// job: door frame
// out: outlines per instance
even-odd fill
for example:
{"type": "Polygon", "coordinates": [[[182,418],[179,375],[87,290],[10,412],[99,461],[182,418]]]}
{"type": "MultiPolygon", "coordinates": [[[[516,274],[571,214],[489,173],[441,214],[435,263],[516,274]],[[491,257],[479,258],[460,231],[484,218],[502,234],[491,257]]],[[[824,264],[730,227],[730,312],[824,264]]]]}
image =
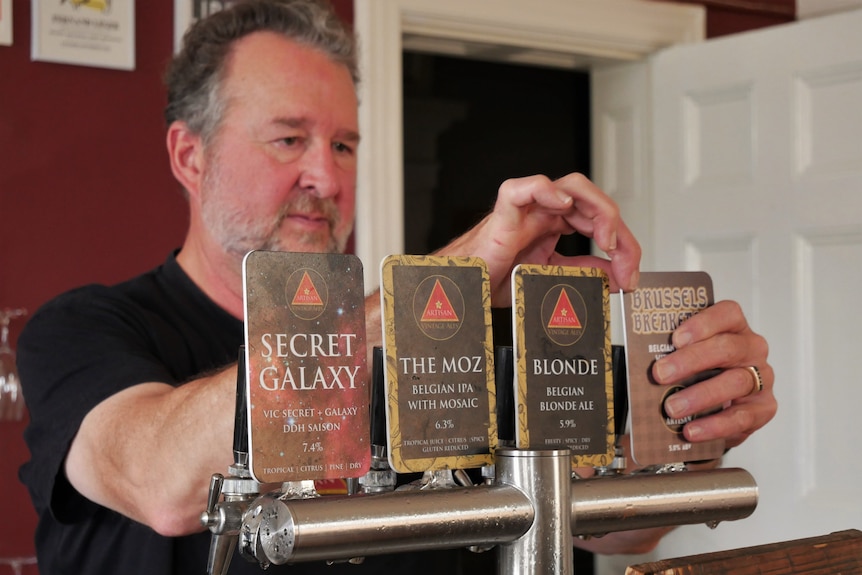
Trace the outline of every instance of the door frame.
{"type": "Polygon", "coordinates": [[[365,274],[366,291],[370,291],[379,284],[376,267],[386,255],[403,253],[403,192],[404,188],[402,86],[401,54],[403,49],[516,63],[581,69],[640,60],[661,49],[672,45],[702,41],[705,37],[705,8],[699,6],[640,0],[533,0],[529,4],[519,0],[354,0],[354,26],[359,38],[361,71],[359,123],[363,143],[359,152],[355,249],[360,259],[376,271],[365,274]]]}

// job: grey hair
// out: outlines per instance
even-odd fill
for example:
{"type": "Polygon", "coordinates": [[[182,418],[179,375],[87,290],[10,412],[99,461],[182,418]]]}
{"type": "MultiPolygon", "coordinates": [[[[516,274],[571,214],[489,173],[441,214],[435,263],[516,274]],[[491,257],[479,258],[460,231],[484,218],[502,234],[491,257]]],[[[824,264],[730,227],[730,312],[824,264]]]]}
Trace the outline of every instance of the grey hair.
{"type": "Polygon", "coordinates": [[[178,120],[185,122],[191,131],[201,136],[206,143],[215,134],[223,117],[226,105],[220,89],[225,71],[225,62],[235,41],[255,32],[266,31],[278,33],[289,39],[319,50],[336,62],[347,66],[356,87],[359,83],[356,37],[334,12],[327,0],[238,0],[228,8],[196,22],[184,35],[182,51],[172,60],[165,76],[168,100],[164,115],[168,125],[178,120]]]}

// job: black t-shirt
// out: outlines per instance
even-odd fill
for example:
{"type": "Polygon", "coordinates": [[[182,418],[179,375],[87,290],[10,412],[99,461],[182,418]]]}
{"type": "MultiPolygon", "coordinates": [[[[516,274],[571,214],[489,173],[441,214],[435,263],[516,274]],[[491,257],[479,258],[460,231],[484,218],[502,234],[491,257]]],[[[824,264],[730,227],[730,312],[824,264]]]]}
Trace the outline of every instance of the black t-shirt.
{"type": "MultiPolygon", "coordinates": [[[[18,340],[18,366],[31,419],[24,436],[32,457],[20,470],[20,478],[30,491],[39,519],[35,540],[40,575],[180,575],[205,573],[210,542],[210,532],[175,538],[162,537],[148,527],[86,499],[68,483],[62,468],[69,446],[86,414],[104,399],[124,389],[145,382],[162,382],[177,386],[235,362],[243,337],[243,323],[212,302],[181,269],[172,254],[161,267],[114,287],[92,285],[73,290],[44,305],[28,322],[18,340]]],[[[462,549],[368,557],[361,565],[347,564],[302,563],[291,566],[272,566],[265,572],[301,575],[361,575],[375,573],[390,575],[457,574],[483,575],[495,573],[494,552],[476,554],[462,549]]],[[[262,574],[261,568],[234,553],[229,574],[262,574]]],[[[591,556],[576,549],[576,564],[591,563],[591,556]]]]}
{"type": "MultiPolygon", "coordinates": [[[[41,575],[75,574],[172,575],[205,573],[210,542],[210,532],[175,538],[162,537],[151,529],[84,498],[68,483],[62,469],[67,450],[85,415],[102,400],[135,384],[157,381],[177,385],[234,362],[243,339],[243,324],[211,301],[185,274],[172,254],[161,267],[114,287],[93,285],[73,290],[44,305],[29,321],[18,340],[18,364],[32,421],[24,434],[32,459],[21,467],[20,477],[30,491],[39,519],[35,540],[41,575]]],[[[300,574],[429,573],[458,572],[457,561],[460,551],[368,557],[362,565],[309,563],[286,567],[272,567],[266,571],[300,574]]],[[[231,562],[230,574],[262,573],[260,567],[236,555],[231,562]]]]}

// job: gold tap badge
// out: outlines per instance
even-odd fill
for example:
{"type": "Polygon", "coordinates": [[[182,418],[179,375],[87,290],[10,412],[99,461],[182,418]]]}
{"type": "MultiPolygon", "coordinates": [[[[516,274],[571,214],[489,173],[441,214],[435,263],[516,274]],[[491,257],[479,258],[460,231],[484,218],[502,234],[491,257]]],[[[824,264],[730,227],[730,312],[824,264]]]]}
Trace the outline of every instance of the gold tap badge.
{"type": "Polygon", "coordinates": [[[385,258],[382,268],[381,311],[383,316],[389,458],[393,468],[400,472],[471,468],[492,463],[491,449],[496,443],[496,405],[490,315],[490,292],[487,268],[479,258],[459,258],[404,255],[385,258]]]}
{"type": "Polygon", "coordinates": [[[600,269],[557,266],[521,265],[515,268],[512,281],[515,328],[514,335],[515,369],[516,441],[519,448],[547,449],[564,448],[572,450],[572,467],[608,465],[612,461],[614,445],[614,419],[608,310],[609,306],[608,278],[600,269]]]}

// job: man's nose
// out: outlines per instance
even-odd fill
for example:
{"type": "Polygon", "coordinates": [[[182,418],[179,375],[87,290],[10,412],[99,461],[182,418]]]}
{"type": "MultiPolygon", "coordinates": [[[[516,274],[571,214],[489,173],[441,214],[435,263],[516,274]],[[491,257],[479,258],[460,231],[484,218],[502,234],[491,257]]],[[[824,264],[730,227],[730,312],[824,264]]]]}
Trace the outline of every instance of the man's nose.
{"type": "Polygon", "coordinates": [[[309,147],[303,154],[299,184],[303,190],[320,198],[333,197],[338,194],[339,188],[337,175],[338,167],[331,146],[323,144],[316,144],[309,147]]]}

